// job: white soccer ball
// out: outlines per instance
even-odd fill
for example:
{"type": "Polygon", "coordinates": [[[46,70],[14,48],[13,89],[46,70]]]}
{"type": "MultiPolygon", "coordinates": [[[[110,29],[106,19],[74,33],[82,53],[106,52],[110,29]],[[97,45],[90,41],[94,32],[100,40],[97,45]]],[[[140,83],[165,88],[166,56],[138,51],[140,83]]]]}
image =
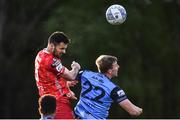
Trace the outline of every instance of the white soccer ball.
{"type": "Polygon", "coordinates": [[[121,24],[126,20],[127,14],[125,8],[123,6],[116,4],[112,5],[106,10],[106,18],[109,23],[113,25],[117,25],[121,24]]]}

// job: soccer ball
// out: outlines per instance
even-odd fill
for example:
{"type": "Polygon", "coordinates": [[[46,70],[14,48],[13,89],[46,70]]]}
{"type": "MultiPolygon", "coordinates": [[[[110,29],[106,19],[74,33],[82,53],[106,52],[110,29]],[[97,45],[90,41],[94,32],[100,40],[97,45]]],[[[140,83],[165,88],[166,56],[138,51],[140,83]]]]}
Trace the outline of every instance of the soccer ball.
{"type": "Polygon", "coordinates": [[[109,23],[113,25],[117,25],[121,24],[126,20],[127,14],[125,8],[123,6],[116,4],[112,5],[106,10],[106,18],[109,23]]]}

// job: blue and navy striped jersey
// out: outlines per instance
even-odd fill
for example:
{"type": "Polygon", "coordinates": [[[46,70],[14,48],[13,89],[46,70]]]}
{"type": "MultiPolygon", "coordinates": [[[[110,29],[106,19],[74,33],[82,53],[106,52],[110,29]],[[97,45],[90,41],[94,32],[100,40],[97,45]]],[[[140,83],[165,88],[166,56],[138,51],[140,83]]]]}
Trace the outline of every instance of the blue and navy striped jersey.
{"type": "Polygon", "coordinates": [[[118,103],[126,99],[128,99],[127,98],[123,90],[116,85],[108,78],[103,74],[101,73],[89,71],[85,70],[85,71],[80,72],[78,76],[77,75],[77,80],[80,80],[81,82],[81,92],[80,99],[77,104],[75,108],[75,114],[81,118],[82,119],[106,119],[108,116],[110,107],[113,101],[118,103]]]}

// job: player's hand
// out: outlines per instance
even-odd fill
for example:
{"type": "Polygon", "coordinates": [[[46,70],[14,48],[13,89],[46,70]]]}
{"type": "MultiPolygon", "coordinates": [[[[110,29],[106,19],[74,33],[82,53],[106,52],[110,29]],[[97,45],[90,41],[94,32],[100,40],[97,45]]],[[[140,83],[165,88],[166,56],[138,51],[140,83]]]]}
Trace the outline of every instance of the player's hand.
{"type": "Polygon", "coordinates": [[[74,61],[73,61],[71,65],[72,70],[73,69],[77,69],[80,70],[81,68],[80,64],[74,61]]]}
{"type": "Polygon", "coordinates": [[[139,115],[143,113],[143,109],[141,108],[139,108],[139,115]]]}
{"type": "Polygon", "coordinates": [[[71,99],[77,100],[77,97],[76,97],[74,92],[72,91],[71,91],[65,95],[71,99]]]}
{"type": "Polygon", "coordinates": [[[71,81],[67,81],[67,86],[69,87],[73,87],[79,82],[77,80],[73,80],[71,81]]]}
{"type": "Polygon", "coordinates": [[[136,115],[134,116],[138,116],[142,114],[143,113],[143,109],[139,107],[136,106],[136,115]]]}

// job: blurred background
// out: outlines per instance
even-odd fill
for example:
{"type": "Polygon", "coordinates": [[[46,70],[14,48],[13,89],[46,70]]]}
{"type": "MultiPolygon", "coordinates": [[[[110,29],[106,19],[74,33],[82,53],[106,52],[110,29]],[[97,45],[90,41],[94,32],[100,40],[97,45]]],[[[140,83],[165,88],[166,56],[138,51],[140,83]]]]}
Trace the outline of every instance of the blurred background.
{"type": "MultiPolygon", "coordinates": [[[[96,71],[95,60],[100,54],[110,54],[118,57],[120,67],[119,76],[112,80],[121,87],[126,93],[128,97],[134,104],[143,108],[144,112],[139,118],[180,118],[180,73],[180,0],[104,0],[19,0],[0,0],[0,97],[0,118],[40,118],[38,111],[37,99],[39,98],[34,77],[34,60],[38,51],[46,47],[48,38],[51,33],[55,31],[62,31],[70,37],[71,43],[68,48],[67,54],[63,56],[63,64],[70,68],[71,61],[75,60],[80,63],[83,69],[88,69],[96,71]],[[113,4],[120,4],[125,7],[127,14],[127,19],[123,24],[115,26],[110,24],[106,21],[105,14],[107,8],[113,4]]],[[[120,118],[132,118],[121,108],[117,104],[113,104],[111,109],[109,118],[113,119],[120,118]]],[[[79,83],[73,90],[78,97],[80,90],[79,83]]],[[[73,108],[78,101],[72,101],[73,108]]]]}

